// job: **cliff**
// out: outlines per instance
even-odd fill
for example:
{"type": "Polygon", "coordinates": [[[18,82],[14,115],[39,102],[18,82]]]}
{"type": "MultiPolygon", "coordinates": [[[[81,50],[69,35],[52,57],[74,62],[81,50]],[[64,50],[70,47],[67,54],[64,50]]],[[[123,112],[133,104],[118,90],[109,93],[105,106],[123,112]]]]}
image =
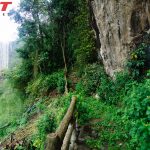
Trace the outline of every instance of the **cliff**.
{"type": "Polygon", "coordinates": [[[131,50],[131,46],[136,40],[139,37],[145,32],[149,32],[150,22],[150,1],[148,0],[131,0],[133,1],[127,0],[94,0],[90,2],[92,3],[91,4],[99,32],[99,40],[101,44],[100,51],[100,52],[106,72],[111,76],[113,76],[116,71],[120,71],[124,69],[126,61],[127,61],[128,55],[131,50]]]}

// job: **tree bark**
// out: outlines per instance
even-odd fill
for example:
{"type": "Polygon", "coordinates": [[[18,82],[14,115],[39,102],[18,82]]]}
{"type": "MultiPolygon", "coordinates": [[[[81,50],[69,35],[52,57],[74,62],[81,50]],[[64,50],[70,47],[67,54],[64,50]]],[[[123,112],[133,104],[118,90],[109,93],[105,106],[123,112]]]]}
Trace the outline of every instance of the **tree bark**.
{"type": "Polygon", "coordinates": [[[65,46],[66,48],[65,43],[66,43],[65,39],[66,37],[64,27],[63,28],[63,34],[62,38],[63,36],[62,40],[61,45],[63,57],[64,65],[64,72],[65,86],[65,94],[68,94],[68,87],[67,74],[68,73],[66,60],[65,53],[65,46]]]}
{"type": "Polygon", "coordinates": [[[59,136],[58,138],[57,134],[49,134],[47,137],[45,148],[45,150],[60,150],[61,144],[60,143],[59,136]]]}
{"type": "Polygon", "coordinates": [[[58,135],[61,140],[62,141],[64,137],[67,130],[69,124],[73,116],[74,110],[75,110],[75,106],[77,98],[75,97],[73,97],[70,105],[67,112],[59,126],[56,132],[57,132],[58,135]]]}
{"type": "Polygon", "coordinates": [[[75,106],[77,98],[75,97],[76,96],[72,97],[72,100],[67,112],[59,126],[57,130],[54,134],[49,134],[47,137],[45,148],[45,150],[60,150],[64,139],[66,133],[70,122],[73,117],[74,109],[75,111],[75,106]]]}
{"type": "Polygon", "coordinates": [[[34,68],[33,72],[34,78],[36,78],[38,74],[38,50],[36,50],[35,53],[34,64],[34,68]]]}
{"type": "Polygon", "coordinates": [[[74,128],[73,124],[70,124],[68,127],[68,129],[65,136],[62,147],[61,146],[61,150],[68,150],[69,148],[71,136],[73,131],[73,126],[74,128]]]}

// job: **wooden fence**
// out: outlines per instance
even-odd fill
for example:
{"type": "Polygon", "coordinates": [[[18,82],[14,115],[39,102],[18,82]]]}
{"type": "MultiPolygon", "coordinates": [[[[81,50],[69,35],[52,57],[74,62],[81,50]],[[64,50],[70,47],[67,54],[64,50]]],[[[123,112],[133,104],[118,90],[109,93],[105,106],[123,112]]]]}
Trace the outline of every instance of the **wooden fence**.
{"type": "Polygon", "coordinates": [[[56,132],[54,133],[48,134],[47,137],[45,145],[45,150],[67,150],[69,149],[70,141],[74,128],[75,123],[74,116],[75,107],[77,98],[74,96],[73,95],[71,103],[68,109],[66,114],[65,115],[56,132]]]}

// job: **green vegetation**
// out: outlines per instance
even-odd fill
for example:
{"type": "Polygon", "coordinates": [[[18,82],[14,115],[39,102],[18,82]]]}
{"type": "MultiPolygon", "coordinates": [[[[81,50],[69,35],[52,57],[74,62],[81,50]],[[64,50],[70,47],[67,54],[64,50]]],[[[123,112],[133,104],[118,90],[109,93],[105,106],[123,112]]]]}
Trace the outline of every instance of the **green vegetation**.
{"type": "Polygon", "coordinates": [[[18,124],[18,119],[22,117],[21,116],[24,110],[24,98],[21,93],[17,90],[12,88],[8,81],[6,80],[2,81],[1,80],[0,89],[0,139],[7,134],[10,134],[12,132],[16,129],[16,124],[18,124]]]}
{"type": "Polygon", "coordinates": [[[125,130],[125,126],[123,120],[121,119],[122,115],[120,113],[121,110],[116,106],[106,104],[100,101],[93,98],[83,97],[81,100],[78,110],[79,110],[79,123],[81,123],[83,125],[89,123],[93,131],[94,130],[97,134],[97,136],[95,137],[88,137],[86,140],[87,146],[88,144],[90,148],[94,148],[99,149],[104,147],[108,145],[109,149],[126,149],[127,140],[127,136],[128,132],[125,130]]]}
{"type": "MultiPolygon", "coordinates": [[[[102,76],[96,80],[98,84],[97,89],[99,96],[99,101],[91,97],[87,97],[87,93],[84,94],[85,90],[91,87],[90,81],[88,79],[84,78],[87,82],[83,82],[84,86],[80,86],[80,91],[84,92],[78,92],[80,101],[79,101],[77,109],[78,109],[78,117],[80,125],[85,125],[93,119],[100,119],[99,121],[91,125],[93,129],[99,133],[96,138],[91,138],[87,139],[87,144],[92,148],[98,148],[107,146],[111,149],[136,149],[141,149],[145,150],[150,148],[149,141],[150,134],[149,132],[150,128],[149,121],[150,123],[149,117],[150,118],[149,110],[150,104],[149,97],[150,93],[149,89],[150,85],[150,79],[145,79],[140,83],[139,83],[126,73],[120,73],[116,75],[116,79],[112,80],[103,73],[103,76],[102,76]],[[101,82],[98,80],[101,79],[101,82]]],[[[91,79],[97,70],[97,68],[90,77],[91,79]]],[[[93,65],[88,67],[92,71],[93,65]]],[[[89,96],[92,93],[88,93],[89,96]]],[[[76,86],[79,88],[79,85],[76,86]]]]}
{"type": "Polygon", "coordinates": [[[134,148],[136,144],[136,147],[140,149],[145,149],[145,150],[150,148],[149,138],[150,136],[150,96],[150,80],[148,79],[147,78],[144,82],[134,86],[125,98],[125,119],[127,119],[129,123],[129,124],[126,125],[127,130],[129,131],[129,135],[131,139],[130,143],[133,148],[134,148]]]}
{"type": "Polygon", "coordinates": [[[38,133],[39,137],[39,141],[41,141],[41,144],[39,145],[36,144],[37,141],[34,141],[34,146],[38,148],[40,148],[44,150],[44,142],[46,138],[46,135],[49,133],[53,133],[51,132],[55,131],[55,123],[54,116],[51,114],[46,114],[43,116],[42,117],[38,124],[38,131],[39,131],[38,133]]]}
{"type": "Polygon", "coordinates": [[[36,78],[36,79],[29,83],[26,89],[26,92],[31,95],[35,97],[35,98],[43,95],[48,95],[49,93],[47,92],[57,89],[57,92],[60,93],[64,93],[64,85],[65,87],[64,75],[63,71],[57,72],[53,73],[49,75],[42,75],[36,78]]]}
{"type": "MultiPolygon", "coordinates": [[[[56,130],[66,112],[73,94],[77,95],[78,98],[76,110],[76,118],[79,125],[82,126],[88,125],[91,129],[97,133],[95,137],[89,136],[85,142],[90,148],[94,149],[106,148],[114,150],[120,149],[131,150],[146,150],[150,149],[150,85],[149,72],[147,75],[146,56],[146,51],[149,46],[148,43],[139,44],[132,52],[127,64],[127,68],[124,72],[116,73],[114,80],[106,74],[102,65],[97,62],[97,54],[95,46],[94,33],[90,25],[90,13],[87,1],[81,0],[22,0],[20,4],[19,10],[10,12],[11,17],[20,24],[19,31],[20,42],[23,43],[21,47],[17,49],[21,62],[8,72],[0,88],[0,127],[8,124],[8,127],[0,131],[0,139],[15,131],[19,127],[24,127],[35,122],[37,132],[30,137],[26,137],[29,141],[29,145],[28,149],[35,149],[43,150],[46,135],[56,130]],[[65,92],[67,87],[69,93],[65,92]]],[[[21,149],[26,149],[26,145],[22,145],[21,149]]]]}
{"type": "Polygon", "coordinates": [[[132,51],[130,60],[128,61],[127,65],[132,76],[136,79],[140,76],[145,73],[144,70],[144,69],[146,66],[146,50],[148,46],[147,44],[143,43],[140,45],[132,51]]]}
{"type": "MultiPolygon", "coordinates": [[[[30,140],[32,141],[31,147],[32,147],[44,150],[44,145],[45,139],[47,134],[50,133],[55,132],[58,127],[67,110],[67,109],[69,106],[71,98],[72,95],[70,93],[69,95],[55,98],[53,98],[48,101],[47,100],[42,102],[43,103],[39,103],[37,107],[34,111],[34,112],[36,111],[38,112],[40,108],[41,117],[40,115],[40,119],[39,117],[37,124],[38,130],[37,134],[33,136],[30,140]]],[[[33,113],[32,111],[31,114],[33,113]]]]}

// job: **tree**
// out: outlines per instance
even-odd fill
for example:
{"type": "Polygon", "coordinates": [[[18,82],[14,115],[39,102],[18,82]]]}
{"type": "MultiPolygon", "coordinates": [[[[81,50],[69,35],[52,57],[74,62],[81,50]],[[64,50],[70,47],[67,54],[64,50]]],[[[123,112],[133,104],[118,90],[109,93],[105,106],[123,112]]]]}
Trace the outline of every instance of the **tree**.
{"type": "Polygon", "coordinates": [[[64,77],[66,82],[65,91],[68,94],[68,84],[67,79],[68,73],[68,69],[75,64],[80,64],[79,66],[85,65],[91,58],[91,52],[93,49],[94,41],[93,43],[93,38],[91,34],[91,29],[88,24],[89,24],[88,19],[88,12],[87,3],[82,0],[51,0],[53,1],[45,0],[24,0],[21,1],[19,10],[11,13],[12,17],[16,20],[16,22],[20,23],[19,34],[20,40],[24,43],[22,47],[18,49],[18,54],[19,52],[21,58],[26,62],[30,62],[32,67],[32,78],[36,79],[39,74],[49,74],[60,69],[64,68],[64,77]]]}

